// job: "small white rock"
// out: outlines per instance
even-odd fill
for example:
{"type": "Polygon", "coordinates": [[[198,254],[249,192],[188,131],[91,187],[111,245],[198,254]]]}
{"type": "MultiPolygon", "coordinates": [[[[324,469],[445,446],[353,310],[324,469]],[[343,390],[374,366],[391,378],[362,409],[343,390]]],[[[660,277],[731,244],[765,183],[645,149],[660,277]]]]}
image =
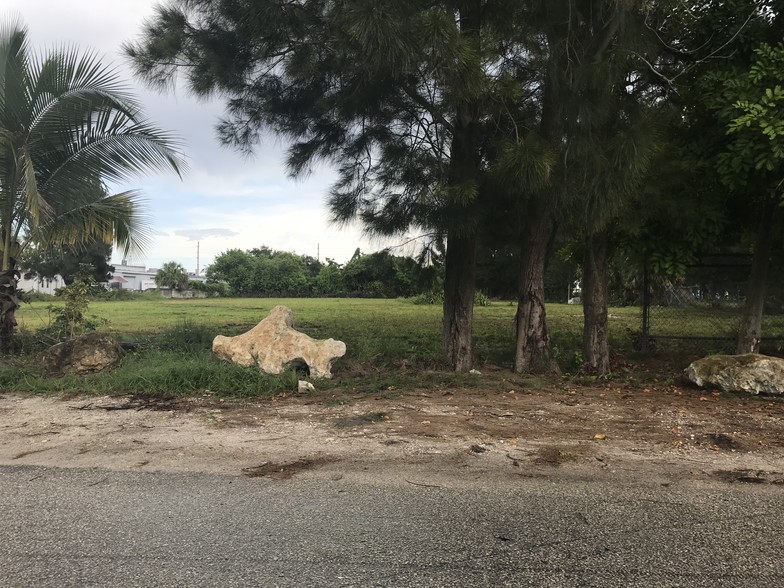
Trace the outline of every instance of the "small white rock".
{"type": "Polygon", "coordinates": [[[298,380],[298,393],[305,393],[315,391],[315,388],[313,384],[309,382],[302,380],[298,380]]]}

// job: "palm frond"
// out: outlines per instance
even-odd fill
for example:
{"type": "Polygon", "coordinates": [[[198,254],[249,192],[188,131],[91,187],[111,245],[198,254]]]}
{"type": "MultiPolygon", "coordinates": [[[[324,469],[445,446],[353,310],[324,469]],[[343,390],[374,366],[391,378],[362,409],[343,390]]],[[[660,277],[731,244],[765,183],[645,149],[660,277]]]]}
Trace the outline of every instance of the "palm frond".
{"type": "Polygon", "coordinates": [[[117,194],[105,196],[94,200],[87,198],[64,210],[60,210],[30,232],[29,239],[45,247],[88,242],[114,242],[124,255],[133,254],[143,254],[149,246],[151,239],[148,216],[145,214],[140,191],[126,191],[117,194]]]}
{"type": "Polygon", "coordinates": [[[81,53],[74,47],[64,47],[33,56],[28,51],[26,29],[16,20],[0,26],[0,219],[4,238],[48,246],[80,243],[92,241],[115,242],[125,253],[142,252],[149,243],[149,225],[137,191],[127,191],[108,196],[103,186],[106,182],[117,183],[151,171],[173,171],[180,176],[185,166],[179,142],[174,136],[160,130],[144,118],[139,104],[114,68],[106,66],[95,52],[81,53]]]}
{"type": "Polygon", "coordinates": [[[97,53],[91,52],[80,54],[74,47],[63,47],[31,59],[29,67],[30,78],[33,82],[30,89],[32,112],[31,126],[54,105],[64,103],[67,108],[88,109],[110,108],[125,112],[132,117],[138,116],[140,106],[133,96],[128,86],[122,82],[116,69],[102,64],[97,53]]]}
{"type": "Polygon", "coordinates": [[[25,111],[25,89],[27,76],[28,54],[27,31],[20,21],[11,19],[0,24],[0,126],[13,132],[18,127],[20,113],[25,111]]]}
{"type": "Polygon", "coordinates": [[[33,226],[38,224],[42,214],[46,214],[50,208],[39,192],[34,165],[30,153],[28,145],[21,145],[17,158],[18,160],[18,165],[21,169],[21,174],[20,191],[30,222],[33,226]]]}
{"type": "Polygon", "coordinates": [[[122,127],[122,121],[117,119],[111,120],[107,117],[101,120],[92,128],[86,127],[77,130],[63,149],[42,160],[40,171],[42,192],[47,195],[61,191],[68,192],[77,187],[84,175],[97,176],[109,182],[122,182],[151,170],[174,171],[179,175],[183,172],[184,164],[178,152],[173,146],[175,140],[169,135],[158,131],[153,127],[145,123],[122,127]]]}

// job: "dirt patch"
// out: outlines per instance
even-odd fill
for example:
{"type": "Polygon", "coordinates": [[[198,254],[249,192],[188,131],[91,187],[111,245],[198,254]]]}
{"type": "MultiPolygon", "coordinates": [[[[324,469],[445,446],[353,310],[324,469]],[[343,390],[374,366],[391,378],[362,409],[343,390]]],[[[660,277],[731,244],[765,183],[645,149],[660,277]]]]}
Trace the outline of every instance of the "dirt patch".
{"type": "Polygon", "coordinates": [[[718,470],[713,473],[719,479],[725,482],[731,483],[735,482],[749,484],[765,484],[784,485],[784,474],[781,472],[745,469],[739,469],[735,470],[718,470]]]}
{"type": "Polygon", "coordinates": [[[109,411],[132,410],[140,411],[145,410],[170,411],[174,410],[188,412],[192,407],[193,404],[181,398],[152,396],[133,395],[126,397],[104,397],[100,399],[88,401],[82,404],[75,404],[70,407],[76,410],[104,410],[109,411]]]}
{"type": "Polygon", "coordinates": [[[363,426],[374,423],[379,423],[389,418],[386,412],[372,412],[355,416],[343,417],[336,419],[334,424],[338,427],[347,428],[363,426]]]}
{"type": "Polygon", "coordinates": [[[538,465],[558,466],[566,462],[573,462],[579,460],[581,456],[578,452],[573,449],[555,446],[544,446],[539,448],[533,461],[538,465]]]}
{"type": "Polygon", "coordinates": [[[741,451],[745,450],[744,444],[730,435],[722,433],[715,433],[713,434],[707,435],[707,442],[712,445],[710,446],[719,449],[717,450],[741,451]]]}
{"type": "Polygon", "coordinates": [[[317,458],[313,459],[301,459],[293,462],[283,463],[266,462],[260,465],[251,467],[243,468],[241,473],[248,477],[268,477],[275,480],[287,480],[291,478],[296,474],[306,471],[315,469],[336,461],[335,459],[325,458],[317,458]]]}
{"type": "MultiPolygon", "coordinates": [[[[301,395],[283,394],[265,401],[230,401],[208,395],[191,399],[149,398],[134,396],[57,399],[0,395],[0,464],[180,471],[206,471],[235,475],[239,473],[284,479],[317,471],[331,459],[362,472],[383,472],[390,463],[422,469],[409,479],[425,484],[440,471],[460,471],[461,479],[486,480],[490,471],[512,476],[564,475],[566,471],[598,472],[639,478],[640,461],[657,461],[663,485],[698,476],[715,481],[742,482],[737,475],[713,475],[712,471],[784,471],[784,398],[729,395],[678,385],[677,373],[637,369],[610,381],[519,378],[502,369],[483,366],[480,387],[460,388],[441,385],[406,391],[386,390],[371,396],[332,384],[330,389],[301,395]]],[[[773,483],[781,477],[759,476],[773,483]]]]}

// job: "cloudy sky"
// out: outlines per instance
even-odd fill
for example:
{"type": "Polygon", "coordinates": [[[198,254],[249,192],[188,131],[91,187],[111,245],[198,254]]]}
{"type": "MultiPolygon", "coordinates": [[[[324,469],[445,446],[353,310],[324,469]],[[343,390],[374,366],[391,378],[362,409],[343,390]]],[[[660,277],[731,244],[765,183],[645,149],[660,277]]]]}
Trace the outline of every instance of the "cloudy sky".
{"type": "Polygon", "coordinates": [[[146,106],[146,114],[162,128],[175,133],[183,139],[190,167],[183,179],[164,175],[144,177],[118,189],[139,188],[145,195],[154,233],[153,244],[144,256],[133,259],[134,263],[155,267],[172,260],[179,262],[189,271],[196,271],[198,242],[200,250],[200,267],[204,268],[216,255],[231,248],[247,249],[264,245],[277,249],[334,259],[344,263],[359,246],[365,252],[375,251],[387,244],[365,238],[358,227],[330,227],[325,203],[326,193],[333,177],[332,171],[326,165],[305,179],[296,181],[287,177],[283,163],[285,146],[273,136],[265,140],[251,159],[219,146],[215,138],[214,127],[222,111],[222,103],[198,101],[181,89],[172,94],[161,95],[148,90],[132,77],[120,50],[121,43],[138,37],[143,20],[152,16],[156,2],[152,0],[4,0],[0,6],[0,19],[18,15],[28,27],[32,46],[36,50],[67,44],[97,51],[107,62],[116,66],[146,106]]]}

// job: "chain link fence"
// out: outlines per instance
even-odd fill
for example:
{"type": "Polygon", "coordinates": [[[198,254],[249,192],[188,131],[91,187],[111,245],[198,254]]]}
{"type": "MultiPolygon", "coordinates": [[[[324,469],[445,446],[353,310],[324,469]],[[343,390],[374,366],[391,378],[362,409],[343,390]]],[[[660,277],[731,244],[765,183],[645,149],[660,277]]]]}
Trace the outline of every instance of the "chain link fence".
{"type": "MultiPolygon", "coordinates": [[[[734,352],[745,303],[752,258],[742,254],[722,254],[703,257],[700,264],[688,268],[683,278],[673,281],[650,276],[646,270],[642,280],[642,322],[640,347],[644,351],[688,348],[703,352],[734,352]]],[[[770,272],[763,318],[761,351],[770,353],[780,351],[784,343],[784,284],[774,264],[770,272]]]]}

